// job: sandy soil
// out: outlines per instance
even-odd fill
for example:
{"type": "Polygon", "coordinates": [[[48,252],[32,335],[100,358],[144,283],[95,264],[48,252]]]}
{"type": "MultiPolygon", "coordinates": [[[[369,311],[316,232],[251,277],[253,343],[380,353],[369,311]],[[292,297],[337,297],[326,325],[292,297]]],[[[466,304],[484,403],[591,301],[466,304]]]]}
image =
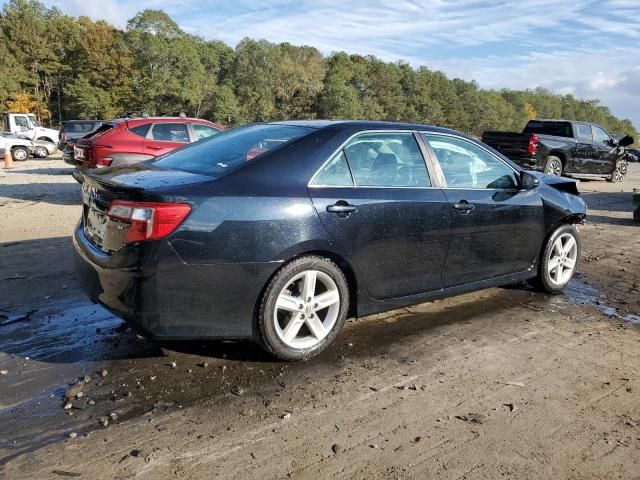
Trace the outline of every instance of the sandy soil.
{"type": "Polygon", "coordinates": [[[472,479],[499,478],[640,478],[640,316],[640,226],[631,222],[631,189],[640,185],[640,165],[633,165],[625,183],[583,182],[579,185],[590,208],[589,222],[581,228],[584,244],[578,276],[564,295],[546,296],[522,286],[489,290],[348,322],[335,345],[319,358],[299,364],[275,363],[250,343],[213,342],[157,345],[135,335],[107,312],[85,300],[72,270],[70,234],[80,214],[79,187],[61,160],[27,161],[0,176],[0,369],[8,371],[0,377],[0,478],[12,478],[223,478],[427,478],[472,479]],[[65,410],[64,392],[86,374],[72,409],[65,410]]]}

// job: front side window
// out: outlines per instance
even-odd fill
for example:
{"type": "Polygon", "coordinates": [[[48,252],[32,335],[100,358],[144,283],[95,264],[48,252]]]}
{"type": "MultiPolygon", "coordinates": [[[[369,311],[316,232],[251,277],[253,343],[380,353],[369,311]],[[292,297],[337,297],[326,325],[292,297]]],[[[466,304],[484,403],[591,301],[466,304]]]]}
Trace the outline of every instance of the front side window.
{"type": "Polygon", "coordinates": [[[306,127],[272,124],[259,124],[246,126],[225,131],[166,154],[155,161],[155,165],[166,168],[201,174],[216,176],[222,175],[233,171],[267,151],[278,147],[294,139],[311,133],[314,129],[306,127]]]}
{"type": "Polygon", "coordinates": [[[593,139],[591,127],[590,125],[578,124],[576,125],[577,129],[577,134],[579,139],[584,140],[592,141],[593,139]]]}
{"type": "Polygon", "coordinates": [[[448,188],[475,188],[506,189],[517,188],[518,183],[516,173],[503,162],[480,147],[460,138],[428,134],[423,134],[424,139],[431,147],[441,168],[448,188]]]}
{"type": "Polygon", "coordinates": [[[357,186],[404,187],[430,187],[431,183],[427,171],[425,162],[413,133],[407,132],[384,132],[382,133],[366,133],[359,135],[350,141],[343,150],[344,155],[350,167],[357,186]]]}
{"type": "Polygon", "coordinates": [[[193,122],[192,127],[194,131],[196,139],[199,140],[203,139],[216,134],[220,133],[220,131],[216,129],[209,126],[195,123],[193,122]]]}
{"type": "Polygon", "coordinates": [[[31,128],[27,117],[25,116],[15,116],[14,119],[16,126],[23,127],[27,129],[31,128]]]}
{"type": "Polygon", "coordinates": [[[153,126],[152,135],[153,140],[183,143],[189,143],[190,140],[186,125],[183,123],[158,123],[153,126]]]}
{"type": "Polygon", "coordinates": [[[593,127],[593,131],[594,141],[600,143],[608,143],[610,140],[610,136],[601,128],[594,126],[593,127]]]}

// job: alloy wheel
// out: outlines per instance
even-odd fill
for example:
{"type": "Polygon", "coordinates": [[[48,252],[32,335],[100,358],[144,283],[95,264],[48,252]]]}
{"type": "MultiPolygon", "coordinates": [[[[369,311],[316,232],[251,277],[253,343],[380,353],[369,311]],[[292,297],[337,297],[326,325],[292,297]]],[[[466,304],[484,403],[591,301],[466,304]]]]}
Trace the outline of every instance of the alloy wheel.
{"type": "Polygon", "coordinates": [[[576,240],[572,234],[568,233],[563,233],[556,238],[550,251],[547,266],[550,281],[555,285],[562,285],[568,282],[572,276],[576,265],[578,248],[576,240]]]}
{"type": "Polygon", "coordinates": [[[338,288],[334,280],[326,273],[316,270],[305,270],[291,278],[279,294],[274,309],[275,330],[280,340],[288,346],[297,349],[305,349],[312,348],[323,340],[332,330],[339,316],[341,299],[338,288]]]}
{"type": "Polygon", "coordinates": [[[39,146],[38,148],[37,146],[34,152],[35,156],[39,158],[45,158],[48,154],[48,153],[45,147],[39,146]]]}
{"type": "Polygon", "coordinates": [[[622,182],[624,179],[627,173],[627,163],[625,162],[621,162],[617,167],[613,173],[612,176],[612,181],[615,182],[622,182]]]}
{"type": "Polygon", "coordinates": [[[15,149],[13,152],[13,156],[15,160],[19,161],[26,160],[28,156],[28,154],[25,149],[20,148],[19,149],[15,149]]]}
{"type": "Polygon", "coordinates": [[[558,160],[552,160],[547,167],[545,173],[552,175],[559,176],[561,176],[562,170],[562,165],[560,161],[558,160]]]}

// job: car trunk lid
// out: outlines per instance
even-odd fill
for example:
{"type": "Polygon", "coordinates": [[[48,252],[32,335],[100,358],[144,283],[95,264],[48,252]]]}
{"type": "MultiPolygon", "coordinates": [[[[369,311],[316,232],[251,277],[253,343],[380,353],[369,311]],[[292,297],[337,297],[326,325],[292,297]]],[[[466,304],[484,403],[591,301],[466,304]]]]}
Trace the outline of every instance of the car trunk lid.
{"type": "Polygon", "coordinates": [[[182,199],[177,203],[169,191],[173,188],[212,180],[211,177],[178,171],[157,169],[150,165],[137,166],[131,168],[94,170],[84,174],[82,187],[83,209],[83,226],[85,235],[89,241],[105,253],[113,253],[126,245],[131,234],[131,226],[136,222],[114,215],[110,210],[114,204],[151,209],[153,219],[153,211],[162,213],[164,207],[174,205],[189,205],[182,199]]]}

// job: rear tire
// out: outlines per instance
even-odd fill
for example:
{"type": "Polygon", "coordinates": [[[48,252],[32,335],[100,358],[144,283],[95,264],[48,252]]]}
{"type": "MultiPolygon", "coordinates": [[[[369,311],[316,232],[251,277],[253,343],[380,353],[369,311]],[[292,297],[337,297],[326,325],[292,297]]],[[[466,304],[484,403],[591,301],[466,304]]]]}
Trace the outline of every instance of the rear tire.
{"type": "Polygon", "coordinates": [[[579,233],[576,227],[570,224],[566,224],[557,228],[549,237],[546,243],[540,259],[537,277],[528,282],[536,288],[545,292],[553,294],[561,292],[570,281],[575,273],[580,256],[581,248],[581,241],[579,233]]]}
{"type": "Polygon", "coordinates": [[[311,358],[319,354],[333,342],[346,320],[349,304],[349,291],[347,281],[343,273],[337,265],[327,258],[316,256],[305,256],[292,261],[277,272],[266,287],[259,309],[257,319],[257,334],[259,342],[265,350],[278,359],[289,361],[296,361],[311,358]]]}
{"type": "Polygon", "coordinates": [[[635,222],[640,222],[640,207],[639,207],[635,209],[633,213],[633,218],[635,222]]]}
{"type": "Polygon", "coordinates": [[[24,161],[28,159],[29,157],[29,152],[26,148],[22,147],[16,147],[11,150],[12,157],[14,161],[24,161]]]}
{"type": "Polygon", "coordinates": [[[545,163],[544,169],[544,173],[549,175],[562,176],[563,170],[563,165],[561,159],[555,156],[549,156],[545,163]]]}

